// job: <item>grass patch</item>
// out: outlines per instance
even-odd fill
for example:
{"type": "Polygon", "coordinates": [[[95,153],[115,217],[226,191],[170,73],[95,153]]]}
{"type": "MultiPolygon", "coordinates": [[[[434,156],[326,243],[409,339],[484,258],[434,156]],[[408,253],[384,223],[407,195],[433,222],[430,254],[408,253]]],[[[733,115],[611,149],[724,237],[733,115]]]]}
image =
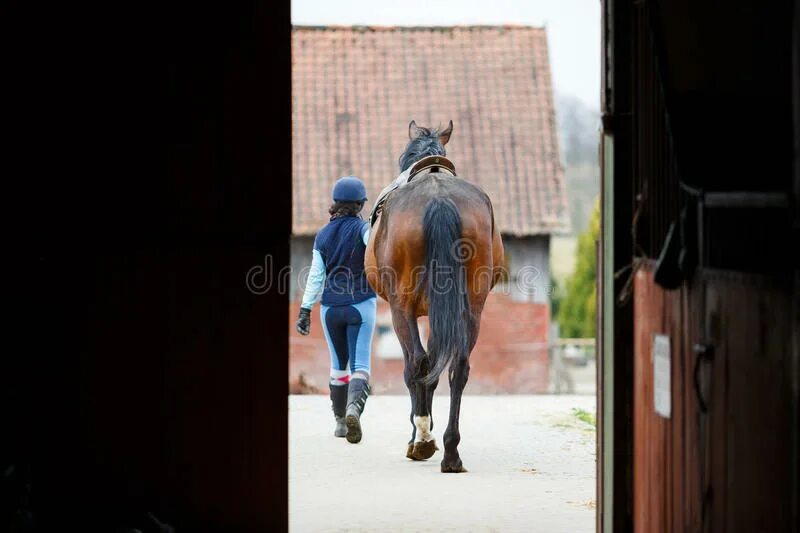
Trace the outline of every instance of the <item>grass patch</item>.
{"type": "Polygon", "coordinates": [[[596,418],[594,413],[589,412],[584,409],[578,408],[572,408],[572,412],[573,416],[579,420],[596,428],[596,418]]]}

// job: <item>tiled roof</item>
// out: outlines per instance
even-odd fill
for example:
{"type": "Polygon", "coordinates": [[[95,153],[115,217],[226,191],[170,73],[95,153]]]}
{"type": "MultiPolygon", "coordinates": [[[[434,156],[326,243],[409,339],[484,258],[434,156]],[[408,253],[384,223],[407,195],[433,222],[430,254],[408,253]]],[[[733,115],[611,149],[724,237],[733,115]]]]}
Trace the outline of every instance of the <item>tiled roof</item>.
{"type": "Polygon", "coordinates": [[[545,28],[515,26],[489,27],[458,26],[454,27],[294,27],[292,47],[293,117],[293,233],[313,234],[326,222],[332,184],[340,176],[357,175],[366,183],[370,200],[400,172],[396,162],[408,141],[408,123],[413,119],[420,126],[444,126],[452,118],[455,127],[446,151],[461,177],[480,185],[493,201],[496,219],[503,233],[515,235],[546,234],[566,230],[567,224],[563,171],[561,167],[545,28]]]}

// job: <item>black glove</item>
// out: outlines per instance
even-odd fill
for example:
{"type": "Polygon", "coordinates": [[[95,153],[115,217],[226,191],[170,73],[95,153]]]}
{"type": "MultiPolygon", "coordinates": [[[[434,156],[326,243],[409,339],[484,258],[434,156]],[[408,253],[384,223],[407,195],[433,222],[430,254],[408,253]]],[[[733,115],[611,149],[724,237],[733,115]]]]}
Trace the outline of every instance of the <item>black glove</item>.
{"type": "Polygon", "coordinates": [[[310,331],[311,320],[310,316],[312,310],[301,307],[300,309],[298,318],[296,324],[296,328],[299,333],[303,335],[309,335],[310,331]]]}

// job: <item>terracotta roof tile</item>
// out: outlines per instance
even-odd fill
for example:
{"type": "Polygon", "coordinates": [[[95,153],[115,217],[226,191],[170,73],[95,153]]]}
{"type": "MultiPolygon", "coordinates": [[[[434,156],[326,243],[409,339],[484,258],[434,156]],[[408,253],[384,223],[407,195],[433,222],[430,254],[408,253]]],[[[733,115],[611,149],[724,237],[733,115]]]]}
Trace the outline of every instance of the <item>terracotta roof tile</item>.
{"type": "Polygon", "coordinates": [[[461,177],[479,184],[492,199],[498,224],[504,233],[515,235],[547,234],[567,229],[563,171],[560,161],[545,29],[525,26],[458,26],[454,27],[294,27],[292,39],[293,131],[293,233],[314,234],[327,220],[330,190],[335,180],[342,175],[357,175],[365,181],[371,200],[398,174],[397,159],[407,143],[407,125],[412,119],[422,126],[444,125],[452,118],[455,130],[446,150],[461,177]]]}

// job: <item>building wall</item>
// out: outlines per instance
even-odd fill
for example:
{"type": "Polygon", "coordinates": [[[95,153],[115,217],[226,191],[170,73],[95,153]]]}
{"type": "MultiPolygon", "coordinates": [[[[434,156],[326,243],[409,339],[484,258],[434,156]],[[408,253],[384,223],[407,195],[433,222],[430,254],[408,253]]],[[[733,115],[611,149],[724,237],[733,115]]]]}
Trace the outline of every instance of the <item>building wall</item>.
{"type": "Polygon", "coordinates": [[[293,236],[290,241],[291,255],[291,273],[289,285],[289,301],[299,300],[302,296],[302,292],[298,290],[305,285],[306,272],[311,265],[314,236],[293,236]]]}
{"type": "Polygon", "coordinates": [[[639,533],[674,531],[748,532],[753,531],[790,532],[797,507],[792,478],[796,457],[792,436],[793,388],[792,334],[798,326],[798,318],[792,307],[793,281],[730,271],[699,269],[691,285],[685,284],[677,290],[664,290],[654,282],[654,262],[637,271],[634,282],[633,479],[633,531],[639,533]],[[653,350],[655,333],[669,337],[668,365],[658,379],[653,350]],[[668,395],[668,418],[655,412],[655,390],[660,382],[668,395]],[[713,347],[713,356],[698,363],[697,345],[713,347]],[[706,490],[710,490],[704,528],[703,506],[706,490]]]}
{"type": "MultiPolygon", "coordinates": [[[[505,393],[540,393],[548,391],[549,375],[547,342],[550,325],[549,298],[550,277],[548,263],[549,237],[507,238],[505,242],[509,279],[496,287],[487,300],[482,316],[479,340],[470,358],[471,369],[467,392],[482,394],[505,393]]],[[[292,279],[290,283],[290,382],[293,392],[326,392],[329,372],[329,354],[320,323],[318,306],[314,309],[310,336],[300,336],[294,328],[302,292],[297,289],[305,284],[303,270],[310,262],[313,237],[294,237],[292,241],[292,279]]],[[[392,328],[389,304],[379,298],[375,337],[373,341],[372,378],[374,393],[405,394],[407,390],[403,380],[404,357],[392,328]]],[[[420,318],[420,328],[424,343],[427,330],[427,318],[420,318]]],[[[439,392],[448,391],[447,377],[440,381],[439,392]]]]}
{"type": "Polygon", "coordinates": [[[549,304],[551,292],[551,283],[549,254],[550,236],[515,237],[504,236],[503,241],[505,253],[506,267],[509,275],[508,284],[508,293],[514,301],[542,304],[549,304]]]}

